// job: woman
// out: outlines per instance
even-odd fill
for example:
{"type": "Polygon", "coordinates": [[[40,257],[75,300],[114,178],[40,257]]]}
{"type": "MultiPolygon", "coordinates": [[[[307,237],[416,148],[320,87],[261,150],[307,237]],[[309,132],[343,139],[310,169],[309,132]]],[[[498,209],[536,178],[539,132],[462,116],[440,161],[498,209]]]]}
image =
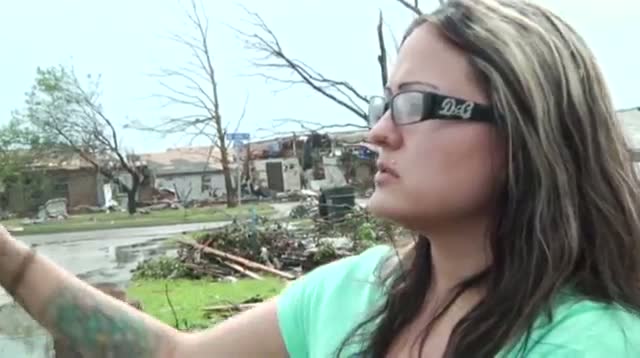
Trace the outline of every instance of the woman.
{"type": "Polygon", "coordinates": [[[341,357],[356,356],[379,357],[640,357],[640,237],[639,184],[602,75],[584,42],[568,25],[548,11],[525,1],[491,0],[453,0],[431,15],[420,17],[407,32],[383,100],[372,99],[370,142],[380,150],[375,191],[368,206],[372,212],[415,231],[418,237],[410,246],[393,248],[382,246],[320,268],[289,286],[281,296],[203,333],[182,334],[87,287],[43,258],[35,256],[4,234],[0,280],[40,322],[90,357],[341,357]]]}

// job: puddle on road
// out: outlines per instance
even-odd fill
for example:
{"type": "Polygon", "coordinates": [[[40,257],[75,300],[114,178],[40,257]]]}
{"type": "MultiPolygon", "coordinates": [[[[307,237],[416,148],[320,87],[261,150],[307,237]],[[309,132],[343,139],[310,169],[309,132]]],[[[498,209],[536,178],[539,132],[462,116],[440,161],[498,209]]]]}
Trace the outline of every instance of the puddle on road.
{"type": "Polygon", "coordinates": [[[116,284],[123,287],[127,287],[132,275],[132,270],[136,268],[139,263],[148,259],[163,256],[173,257],[177,256],[178,243],[169,243],[167,238],[158,238],[138,243],[107,247],[102,249],[110,258],[108,263],[108,267],[101,268],[78,275],[78,277],[92,284],[101,283],[109,283],[116,284]]]}
{"type": "MultiPolygon", "coordinates": [[[[53,357],[53,341],[50,335],[19,306],[13,303],[0,305],[0,357],[28,357],[49,358],[53,357]]],[[[141,262],[147,259],[162,256],[177,256],[178,243],[171,243],[165,238],[158,238],[132,244],[105,247],[100,249],[108,258],[100,269],[94,270],[77,276],[91,284],[104,283],[113,283],[125,289],[128,284],[132,275],[131,271],[141,262]]],[[[83,242],[71,242],[62,244],[67,249],[73,247],[79,249],[83,246],[83,242]]]]}
{"type": "Polygon", "coordinates": [[[162,238],[158,239],[154,239],[146,242],[116,247],[112,248],[115,252],[115,257],[116,263],[120,266],[125,266],[132,263],[137,263],[150,258],[162,256],[169,256],[177,254],[177,244],[172,244],[168,243],[166,238],[162,238]]]}

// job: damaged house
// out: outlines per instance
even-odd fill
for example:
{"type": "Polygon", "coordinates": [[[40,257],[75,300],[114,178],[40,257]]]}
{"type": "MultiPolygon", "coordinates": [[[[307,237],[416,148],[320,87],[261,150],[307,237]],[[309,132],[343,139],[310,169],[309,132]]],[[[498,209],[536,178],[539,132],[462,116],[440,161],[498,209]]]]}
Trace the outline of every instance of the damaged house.
{"type": "Polygon", "coordinates": [[[238,151],[243,171],[243,180],[249,182],[254,191],[260,191],[276,193],[296,191],[305,188],[318,191],[325,188],[347,185],[370,185],[374,172],[371,163],[371,153],[363,143],[366,131],[350,131],[348,132],[314,133],[303,135],[293,135],[252,142],[245,145],[238,151]]]}
{"type": "Polygon", "coordinates": [[[25,215],[35,213],[41,205],[52,199],[65,199],[68,208],[83,205],[98,206],[103,199],[101,193],[102,178],[91,164],[76,155],[54,156],[47,158],[40,158],[27,169],[28,175],[22,175],[14,181],[4,183],[3,206],[7,211],[25,215]]]}
{"type": "MultiPolygon", "coordinates": [[[[209,146],[203,147],[193,147],[168,149],[164,152],[141,154],[141,158],[147,165],[153,178],[152,181],[157,193],[171,193],[175,199],[183,202],[198,201],[208,201],[225,200],[226,192],[223,172],[220,160],[220,153],[216,148],[209,146]]],[[[232,163],[232,173],[236,170],[232,163]]],[[[229,158],[231,162],[234,158],[229,158]]]]}
{"type": "Polygon", "coordinates": [[[348,185],[358,188],[365,189],[372,186],[372,180],[375,173],[375,166],[373,160],[374,154],[365,143],[367,131],[345,131],[343,132],[313,133],[308,136],[305,142],[302,163],[304,174],[304,181],[309,189],[318,191],[322,189],[348,185]]]}
{"type": "Polygon", "coordinates": [[[243,182],[247,183],[248,191],[254,194],[268,195],[267,192],[278,193],[296,191],[302,189],[301,174],[302,174],[299,157],[303,147],[304,137],[292,136],[290,137],[281,137],[267,140],[251,142],[237,149],[239,158],[243,169],[243,182]]]}
{"type": "MultiPolygon", "coordinates": [[[[111,194],[115,185],[106,178],[90,163],[77,154],[64,153],[66,154],[50,154],[40,157],[23,170],[23,175],[17,176],[15,180],[3,183],[2,206],[4,210],[23,215],[30,215],[38,212],[39,208],[50,200],[55,199],[63,200],[69,213],[75,213],[77,209],[90,207],[101,208],[111,200],[111,194]]],[[[144,182],[139,191],[144,193],[145,189],[144,182]]]]}

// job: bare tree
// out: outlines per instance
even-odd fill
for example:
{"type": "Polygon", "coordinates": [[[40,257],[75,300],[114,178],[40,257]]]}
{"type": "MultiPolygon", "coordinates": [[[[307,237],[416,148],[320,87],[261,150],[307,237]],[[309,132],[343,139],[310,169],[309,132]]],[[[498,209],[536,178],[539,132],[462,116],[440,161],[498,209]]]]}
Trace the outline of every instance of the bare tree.
{"type": "Polygon", "coordinates": [[[102,175],[119,186],[128,196],[128,211],[131,215],[136,212],[137,193],[145,177],[144,168],[134,154],[124,150],[114,123],[105,113],[100,103],[100,78],[87,77],[88,84],[82,84],[72,69],[60,66],[44,69],[38,69],[34,86],[27,96],[27,105],[25,113],[20,114],[33,132],[47,138],[46,142],[50,153],[57,151],[63,154],[74,153],[89,163],[102,175]],[[128,174],[130,180],[125,180],[120,175],[123,171],[128,174]]]}
{"type": "MultiPolygon", "coordinates": [[[[218,85],[213,58],[213,50],[210,44],[209,31],[209,21],[202,5],[191,0],[189,9],[185,14],[193,33],[189,35],[173,34],[170,39],[183,47],[192,57],[192,61],[182,67],[169,69],[163,69],[156,75],[160,80],[160,85],[166,93],[155,95],[165,100],[169,104],[181,106],[191,112],[183,116],[169,118],[151,126],[144,126],[137,122],[131,125],[135,128],[163,134],[172,134],[179,133],[193,137],[206,137],[220,153],[219,159],[224,176],[227,206],[236,206],[237,202],[230,167],[230,148],[227,139],[228,127],[232,121],[223,120],[220,103],[218,85]],[[182,83],[181,87],[176,87],[174,83],[182,83]]],[[[247,98],[241,115],[237,122],[237,127],[244,116],[246,111],[247,98]]]]}
{"type": "Polygon", "coordinates": [[[285,52],[277,37],[264,21],[259,14],[246,9],[244,10],[251,16],[251,23],[256,27],[257,32],[251,33],[236,29],[238,33],[245,43],[245,47],[257,53],[257,59],[251,62],[259,71],[256,75],[277,83],[283,84],[289,87],[302,84],[307,86],[351,112],[367,123],[367,113],[365,106],[368,100],[366,96],[357,90],[348,82],[334,80],[326,77],[302,61],[291,57],[285,52]],[[274,70],[284,70],[295,75],[294,79],[274,76],[269,73],[274,70]]]}
{"type": "MultiPolygon", "coordinates": [[[[347,81],[328,78],[301,60],[294,58],[287,53],[275,34],[258,14],[249,10],[245,9],[255,30],[254,32],[236,30],[244,42],[247,49],[256,53],[255,59],[251,62],[258,70],[257,76],[276,83],[283,84],[287,88],[298,85],[303,85],[308,87],[354,114],[359,119],[367,123],[367,111],[368,97],[347,81]],[[278,71],[285,71],[278,74],[273,73],[278,71]],[[294,75],[288,77],[282,74],[294,75]]],[[[380,11],[376,28],[376,32],[379,49],[377,60],[380,69],[381,85],[385,87],[388,76],[388,50],[385,43],[384,28],[385,23],[382,10],[380,11]]],[[[419,5],[418,0],[411,2],[403,0],[395,0],[417,16],[422,15],[419,5]]],[[[444,0],[439,0],[440,4],[444,4],[444,0]]]]}

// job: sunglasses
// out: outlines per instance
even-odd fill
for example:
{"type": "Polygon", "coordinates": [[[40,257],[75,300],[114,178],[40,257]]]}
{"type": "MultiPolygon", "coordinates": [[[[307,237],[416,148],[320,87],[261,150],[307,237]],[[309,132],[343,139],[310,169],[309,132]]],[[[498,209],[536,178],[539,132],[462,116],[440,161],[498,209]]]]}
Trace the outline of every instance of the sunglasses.
{"type": "Polygon", "coordinates": [[[368,120],[370,128],[376,125],[386,112],[391,109],[391,118],[395,125],[405,125],[412,124],[431,119],[458,120],[467,120],[487,122],[493,122],[495,117],[493,109],[490,105],[482,104],[458,98],[425,91],[418,91],[412,90],[397,93],[388,99],[382,96],[374,96],[369,99],[368,120]]]}

